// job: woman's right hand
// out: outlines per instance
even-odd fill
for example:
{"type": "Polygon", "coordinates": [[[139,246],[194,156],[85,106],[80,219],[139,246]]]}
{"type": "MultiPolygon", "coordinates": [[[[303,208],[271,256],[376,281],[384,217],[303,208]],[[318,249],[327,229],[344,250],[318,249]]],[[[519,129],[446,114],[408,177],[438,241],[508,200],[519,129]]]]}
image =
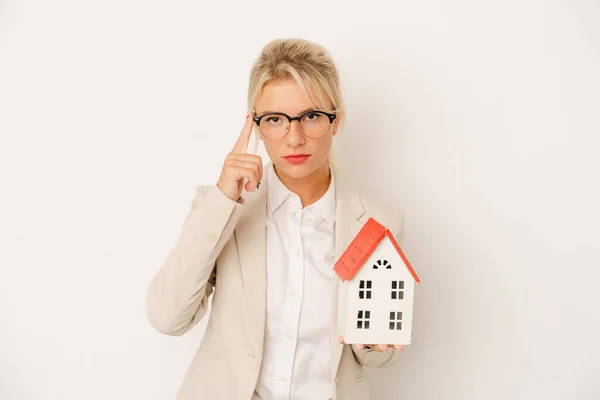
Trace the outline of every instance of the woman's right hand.
{"type": "Polygon", "coordinates": [[[226,196],[236,202],[240,197],[244,187],[248,191],[253,191],[257,189],[262,178],[263,170],[262,160],[260,156],[251,154],[247,154],[247,150],[254,122],[252,118],[254,114],[251,113],[247,115],[246,122],[236,143],[232,150],[225,159],[217,186],[226,196]],[[248,179],[245,185],[244,184],[244,179],[248,179]]]}

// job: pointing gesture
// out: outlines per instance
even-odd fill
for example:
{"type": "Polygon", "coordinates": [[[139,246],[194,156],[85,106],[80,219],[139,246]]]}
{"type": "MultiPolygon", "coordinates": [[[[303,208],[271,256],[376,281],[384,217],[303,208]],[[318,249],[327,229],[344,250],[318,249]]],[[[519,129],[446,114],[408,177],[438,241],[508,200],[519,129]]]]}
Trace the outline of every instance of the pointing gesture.
{"type": "Polygon", "coordinates": [[[252,118],[253,114],[251,113],[247,115],[245,124],[232,150],[232,153],[237,154],[246,154],[248,145],[250,140],[252,129],[254,122],[252,118]]]}
{"type": "Polygon", "coordinates": [[[235,201],[239,200],[244,186],[247,191],[252,191],[257,190],[262,179],[263,169],[262,160],[260,156],[251,154],[247,154],[247,150],[251,135],[254,122],[252,118],[253,114],[251,113],[247,115],[246,122],[232,150],[225,159],[217,186],[226,196],[235,201]],[[246,178],[247,182],[243,185],[246,178]]]}

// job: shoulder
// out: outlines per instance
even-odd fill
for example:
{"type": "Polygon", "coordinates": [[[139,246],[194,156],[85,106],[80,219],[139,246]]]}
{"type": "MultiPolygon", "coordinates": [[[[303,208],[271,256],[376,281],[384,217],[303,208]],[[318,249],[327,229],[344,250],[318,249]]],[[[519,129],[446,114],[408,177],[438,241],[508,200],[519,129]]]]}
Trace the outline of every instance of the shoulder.
{"type": "Polygon", "coordinates": [[[403,211],[401,207],[397,205],[377,199],[371,195],[367,195],[361,192],[358,192],[358,196],[359,196],[364,206],[366,213],[376,219],[381,218],[381,219],[397,221],[399,219],[403,217],[403,211]]]}
{"type": "MultiPolygon", "coordinates": [[[[367,218],[372,217],[387,228],[391,230],[394,234],[399,231],[399,227],[403,224],[404,212],[401,206],[396,201],[386,201],[374,195],[365,192],[356,187],[353,183],[351,178],[346,172],[335,168],[335,177],[338,188],[343,192],[338,195],[353,198],[352,203],[359,203],[367,218]]],[[[357,205],[352,206],[356,209],[357,205]]]]}
{"type": "Polygon", "coordinates": [[[359,197],[364,209],[367,219],[371,217],[376,220],[388,229],[389,229],[397,241],[401,242],[404,236],[404,212],[401,206],[378,199],[371,195],[356,191],[358,197],[359,197]]]}

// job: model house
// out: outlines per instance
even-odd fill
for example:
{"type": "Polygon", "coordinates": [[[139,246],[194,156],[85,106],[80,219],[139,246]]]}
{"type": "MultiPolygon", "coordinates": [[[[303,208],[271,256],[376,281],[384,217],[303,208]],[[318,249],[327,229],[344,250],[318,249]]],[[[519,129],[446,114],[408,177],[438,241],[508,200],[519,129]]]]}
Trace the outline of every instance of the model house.
{"type": "Polygon", "coordinates": [[[375,344],[410,344],[412,325],[414,286],[420,281],[391,232],[371,217],[356,236],[334,266],[334,271],[340,279],[338,305],[338,321],[340,332],[346,343],[375,344]]]}

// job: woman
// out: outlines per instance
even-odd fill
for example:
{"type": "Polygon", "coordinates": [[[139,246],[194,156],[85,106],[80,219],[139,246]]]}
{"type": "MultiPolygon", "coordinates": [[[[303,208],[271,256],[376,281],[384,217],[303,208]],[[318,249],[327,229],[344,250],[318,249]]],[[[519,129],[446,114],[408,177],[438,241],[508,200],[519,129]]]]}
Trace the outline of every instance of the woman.
{"type": "Polygon", "coordinates": [[[303,40],[274,40],[266,45],[252,68],[250,76],[246,122],[231,152],[226,156],[217,185],[198,187],[178,240],[149,287],[147,305],[149,320],[156,329],[167,335],[181,335],[193,328],[206,313],[209,296],[214,293],[210,317],[205,334],[178,393],[177,400],[323,399],[364,400],[369,398],[362,366],[378,367],[393,364],[403,347],[385,344],[347,345],[338,334],[336,325],[338,282],[333,272],[334,263],[370,216],[390,229],[399,242],[403,235],[403,213],[360,196],[331,164],[330,153],[332,142],[344,118],[338,72],[328,53],[319,45],[303,40]],[[263,142],[271,162],[264,166],[260,157],[246,152],[253,129],[263,142]]]}

